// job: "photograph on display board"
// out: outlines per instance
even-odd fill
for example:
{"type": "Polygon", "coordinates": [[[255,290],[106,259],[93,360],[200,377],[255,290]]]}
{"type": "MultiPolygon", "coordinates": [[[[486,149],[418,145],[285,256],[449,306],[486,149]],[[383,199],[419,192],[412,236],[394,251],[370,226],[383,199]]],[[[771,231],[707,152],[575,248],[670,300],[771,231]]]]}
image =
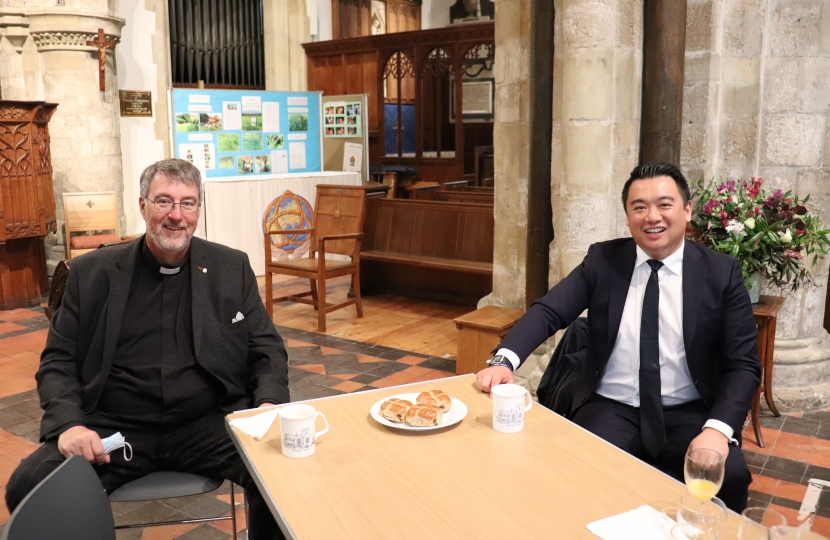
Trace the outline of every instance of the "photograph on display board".
{"type": "Polygon", "coordinates": [[[177,132],[195,132],[199,131],[199,115],[191,113],[181,113],[176,115],[177,132]]]}
{"type": "Polygon", "coordinates": [[[299,131],[308,131],[308,113],[291,113],[288,115],[289,119],[289,130],[294,132],[299,131]]]}
{"type": "Polygon", "coordinates": [[[332,116],[328,115],[324,117],[324,121],[326,125],[333,125],[335,122],[335,120],[334,116],[332,116]]]}
{"type": "Polygon", "coordinates": [[[232,156],[220,156],[218,161],[219,169],[234,169],[236,165],[235,162],[235,158],[232,156]]]}
{"type": "Polygon", "coordinates": [[[262,131],[262,114],[242,114],[242,131],[262,131]]]}
{"type": "Polygon", "coordinates": [[[253,156],[249,155],[239,156],[238,165],[238,170],[239,174],[250,174],[254,172],[254,160],[253,156]]]}
{"type": "Polygon", "coordinates": [[[345,106],[338,106],[337,105],[335,114],[342,115],[346,114],[345,113],[345,106]]]}
{"type": "Polygon", "coordinates": [[[200,131],[222,131],[222,115],[218,113],[202,113],[199,115],[200,123],[200,131]]]}
{"type": "Polygon", "coordinates": [[[346,135],[345,128],[341,127],[337,127],[336,130],[336,135],[346,135]]]}
{"type": "Polygon", "coordinates": [[[270,155],[255,155],[256,173],[271,173],[271,160],[270,155]]]}
{"type": "Polygon", "coordinates": [[[348,137],[352,138],[361,136],[361,102],[331,102],[325,105],[324,124],[325,127],[324,132],[324,137],[348,137]],[[335,129],[328,129],[334,124],[335,129]],[[348,128],[342,128],[342,126],[348,126],[348,128]]]}
{"type": "Polygon", "coordinates": [[[325,106],[325,110],[324,114],[327,115],[331,115],[335,114],[335,108],[332,106],[327,106],[326,108],[325,106]]]}
{"type": "Polygon", "coordinates": [[[243,135],[243,151],[259,151],[264,149],[263,142],[263,136],[259,133],[247,133],[243,135]]]}
{"type": "Polygon", "coordinates": [[[220,152],[235,152],[240,150],[239,136],[237,134],[218,134],[218,147],[220,152]]]}
{"type": "Polygon", "coordinates": [[[268,134],[267,137],[267,145],[268,149],[280,149],[284,148],[284,136],[281,134],[268,134]]]}
{"type": "Polygon", "coordinates": [[[325,130],[325,134],[328,136],[333,136],[335,135],[335,131],[333,127],[326,127],[325,130]]]}

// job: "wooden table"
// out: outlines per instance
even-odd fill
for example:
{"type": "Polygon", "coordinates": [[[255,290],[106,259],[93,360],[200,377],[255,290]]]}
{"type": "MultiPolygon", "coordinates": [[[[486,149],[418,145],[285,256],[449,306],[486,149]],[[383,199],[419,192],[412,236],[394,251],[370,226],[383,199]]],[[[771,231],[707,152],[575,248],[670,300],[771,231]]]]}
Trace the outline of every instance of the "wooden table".
{"type": "Polygon", "coordinates": [[[751,420],[758,445],[762,448],[764,447],[759,421],[760,396],[763,391],[766,403],[776,417],[781,416],[774,403],[772,393],[772,374],[774,354],[774,343],[776,330],[777,316],[785,301],[785,297],[761,295],[758,303],[753,304],[753,312],[758,330],[757,343],[762,369],[761,383],[753,399],[751,410],[751,420]]]}
{"type": "MultiPolygon", "coordinates": [[[[584,527],[591,522],[650,503],[675,504],[685,492],[686,487],[537,404],[526,414],[524,431],[505,435],[492,430],[492,400],[473,388],[474,376],[468,375],[434,381],[307,401],[327,416],[331,430],[319,439],[315,455],[305,459],[290,459],[281,455],[278,420],[260,442],[229,427],[233,439],[287,538],[301,539],[460,539],[597,539],[584,527]],[[390,395],[439,388],[464,402],[470,410],[464,420],[454,426],[430,432],[408,432],[382,426],[368,414],[373,403],[390,395]]],[[[721,539],[736,538],[737,516],[732,513],[721,539]]],[[[258,413],[254,410],[231,414],[229,419],[258,413]]]]}

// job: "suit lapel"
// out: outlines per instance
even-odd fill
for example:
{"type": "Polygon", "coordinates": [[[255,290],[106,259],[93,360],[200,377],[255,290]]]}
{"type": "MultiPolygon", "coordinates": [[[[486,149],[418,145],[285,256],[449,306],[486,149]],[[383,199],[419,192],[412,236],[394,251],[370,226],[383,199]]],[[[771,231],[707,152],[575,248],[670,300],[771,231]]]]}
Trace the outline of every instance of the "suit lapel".
{"type": "Polygon", "coordinates": [[[683,303],[683,323],[684,345],[686,353],[688,359],[695,332],[698,315],[696,296],[702,293],[708,267],[701,262],[701,255],[689,241],[685,241],[683,260],[683,281],[682,285],[683,303]]]}
{"type": "Polygon", "coordinates": [[[636,260],[636,244],[632,241],[624,246],[619,257],[612,259],[609,263],[610,270],[609,297],[608,342],[611,349],[616,341],[627,296],[636,260]]]}
{"type": "Polygon", "coordinates": [[[192,297],[192,324],[195,356],[199,358],[201,340],[203,332],[204,318],[205,311],[207,307],[207,277],[204,246],[199,238],[194,238],[191,240],[190,253],[191,287],[192,297]]]}
{"type": "Polygon", "coordinates": [[[115,267],[110,276],[105,338],[104,343],[102,363],[102,373],[109,373],[119,337],[133,276],[141,247],[143,243],[143,238],[132,242],[120,258],[113,263],[115,267]]]}

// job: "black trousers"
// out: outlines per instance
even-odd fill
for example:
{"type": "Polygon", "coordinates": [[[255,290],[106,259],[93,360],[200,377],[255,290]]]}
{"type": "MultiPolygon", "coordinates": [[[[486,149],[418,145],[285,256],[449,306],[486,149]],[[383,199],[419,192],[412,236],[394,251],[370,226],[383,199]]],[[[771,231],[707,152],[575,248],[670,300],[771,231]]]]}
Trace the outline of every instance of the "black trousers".
{"type": "MultiPolygon", "coordinates": [[[[248,538],[255,540],[284,538],[258,489],[242,461],[225,429],[223,412],[215,412],[187,424],[173,428],[142,429],[120,425],[114,420],[100,416],[91,416],[86,425],[104,438],[120,431],[132,448],[133,454],[131,461],[126,461],[122,449],[110,453],[111,463],[94,467],[106,491],[110,493],[125,483],[159,470],[168,470],[193,473],[230,480],[244,488],[248,507],[248,538]]],[[[9,479],[6,489],[6,503],[10,513],[34,487],[66,459],[59,453],[56,439],[45,443],[20,463],[9,479]]]]}
{"type": "MultiPolygon", "coordinates": [[[[573,422],[623,450],[682,482],[684,481],[684,460],[689,445],[693,439],[699,435],[708,417],[709,410],[701,400],[664,408],[664,418],[667,441],[666,447],[656,459],[645,453],[640,444],[639,419],[639,409],[599,395],[594,393],[575,413],[573,422]]],[[[752,478],[739,445],[729,444],[729,453],[726,459],[724,481],[718,496],[731,510],[739,513],[747,507],[748,491],[752,478]]],[[[736,432],[734,436],[740,443],[741,434],[736,432]]]]}

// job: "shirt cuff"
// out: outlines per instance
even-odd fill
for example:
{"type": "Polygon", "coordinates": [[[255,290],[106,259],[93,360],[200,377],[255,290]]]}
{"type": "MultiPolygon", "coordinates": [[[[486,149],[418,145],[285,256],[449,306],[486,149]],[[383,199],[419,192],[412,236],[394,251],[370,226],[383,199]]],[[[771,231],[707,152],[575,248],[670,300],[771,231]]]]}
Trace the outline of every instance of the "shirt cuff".
{"type": "Polygon", "coordinates": [[[733,437],[734,433],[734,430],[724,422],[714,419],[709,419],[704,423],[704,428],[711,428],[716,430],[720,432],[725,435],[731,444],[738,444],[738,441],[733,437]]]}
{"type": "Polygon", "coordinates": [[[502,348],[497,350],[496,357],[500,355],[505,357],[513,366],[513,370],[517,369],[521,364],[521,362],[516,354],[512,351],[508,349],[502,348]]]}

